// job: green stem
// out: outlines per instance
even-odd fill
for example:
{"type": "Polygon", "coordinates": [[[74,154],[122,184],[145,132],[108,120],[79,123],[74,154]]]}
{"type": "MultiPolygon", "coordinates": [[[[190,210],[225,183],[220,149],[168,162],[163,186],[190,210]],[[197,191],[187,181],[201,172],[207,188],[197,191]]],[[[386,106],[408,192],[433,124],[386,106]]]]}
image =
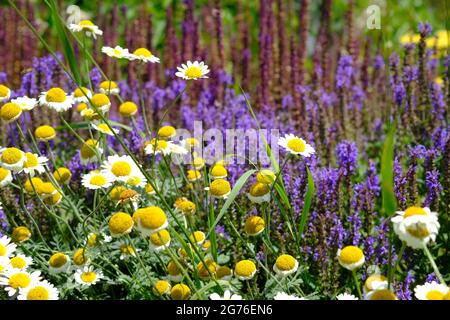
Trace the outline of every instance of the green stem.
{"type": "MultiPolygon", "coordinates": [[[[394,268],[391,268],[389,276],[389,284],[392,284],[394,280],[394,275],[398,267],[406,247],[406,243],[403,241],[395,264],[394,268]]],[[[392,289],[389,287],[388,287],[388,288],[392,289]]]]}
{"type": "Polygon", "coordinates": [[[424,242],[423,247],[423,249],[431,264],[433,268],[435,273],[439,280],[441,284],[446,285],[446,283],[436,264],[434,259],[426,244],[424,242]]]}
{"type": "Polygon", "coordinates": [[[360,287],[359,280],[357,278],[355,270],[352,270],[352,275],[355,283],[355,287],[356,287],[358,295],[360,300],[362,300],[362,295],[360,287]]]}

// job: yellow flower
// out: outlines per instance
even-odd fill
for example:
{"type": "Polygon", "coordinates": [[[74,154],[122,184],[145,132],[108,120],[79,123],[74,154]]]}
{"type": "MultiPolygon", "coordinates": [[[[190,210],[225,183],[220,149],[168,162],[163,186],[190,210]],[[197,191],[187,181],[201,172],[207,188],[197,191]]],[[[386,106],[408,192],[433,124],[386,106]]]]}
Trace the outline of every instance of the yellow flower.
{"type": "Polygon", "coordinates": [[[103,94],[114,95],[118,95],[120,92],[120,90],[115,81],[104,81],[100,83],[99,88],[100,92],[103,94]]]}
{"type": "Polygon", "coordinates": [[[43,183],[44,183],[41,178],[37,177],[32,177],[34,178],[28,179],[26,180],[24,184],[24,188],[26,192],[31,194],[32,192],[33,194],[36,189],[36,192],[37,194],[38,186],[39,185],[43,183]]]}
{"type": "Polygon", "coordinates": [[[248,235],[253,236],[259,235],[263,232],[265,227],[265,223],[264,219],[258,216],[252,216],[248,218],[247,219],[245,223],[245,231],[248,235]]]}
{"type": "Polygon", "coordinates": [[[136,225],[138,230],[145,236],[146,236],[152,233],[157,232],[167,227],[168,223],[167,218],[164,212],[161,208],[153,206],[154,207],[149,207],[143,208],[136,210],[133,216],[133,220],[136,225]]]}
{"type": "MultiPolygon", "coordinates": [[[[50,273],[58,273],[67,271],[70,265],[70,261],[69,256],[61,252],[55,252],[50,258],[48,264],[49,262],[49,269],[50,273]]],[[[75,261],[81,265],[85,263],[83,261],[84,259],[80,255],[81,251],[77,251],[74,255],[74,261],[75,261]]],[[[81,250],[83,249],[78,249],[81,250]]]]}
{"type": "Polygon", "coordinates": [[[210,175],[212,179],[223,179],[227,177],[228,173],[226,169],[223,165],[216,164],[211,168],[210,175]]]}
{"type": "Polygon", "coordinates": [[[298,268],[298,262],[295,258],[290,255],[286,254],[282,254],[277,258],[275,263],[273,267],[273,269],[278,275],[285,276],[289,275],[296,272],[298,268]]]}
{"type": "Polygon", "coordinates": [[[177,67],[178,72],[176,72],[176,76],[186,80],[195,80],[203,78],[209,78],[206,76],[210,71],[207,65],[204,64],[204,62],[200,62],[196,61],[192,62],[188,60],[186,64],[182,64],[182,67],[177,67]]]}
{"type": "Polygon", "coordinates": [[[73,261],[76,266],[81,266],[87,264],[90,260],[86,253],[84,248],[80,248],[76,250],[72,258],[73,258],[73,261]]]}
{"type": "Polygon", "coordinates": [[[122,236],[128,234],[132,231],[133,225],[134,225],[132,217],[129,214],[121,212],[118,212],[113,215],[110,219],[108,225],[112,236],[115,237],[122,236]]]}
{"type": "Polygon", "coordinates": [[[14,229],[12,234],[12,238],[14,242],[20,242],[18,243],[24,242],[31,238],[31,232],[27,227],[23,226],[19,226],[14,229]]]}
{"type": "Polygon", "coordinates": [[[217,278],[221,280],[231,280],[233,273],[232,269],[226,266],[219,266],[217,269],[216,274],[217,278]]]}
{"type": "Polygon", "coordinates": [[[110,193],[111,199],[114,201],[118,201],[120,200],[120,196],[122,192],[126,190],[127,189],[123,186],[117,186],[112,189],[110,193]]]}
{"type": "Polygon", "coordinates": [[[387,289],[382,289],[380,290],[376,290],[369,292],[366,296],[366,300],[398,300],[397,296],[391,291],[387,289]]]}
{"type": "Polygon", "coordinates": [[[96,109],[101,111],[104,113],[108,112],[110,108],[111,104],[111,103],[107,95],[103,93],[98,93],[100,94],[95,94],[91,99],[91,103],[96,109]]]}
{"type": "Polygon", "coordinates": [[[420,39],[420,34],[406,34],[402,36],[401,35],[400,42],[402,45],[409,44],[415,44],[419,43],[420,39]]]}
{"type": "Polygon", "coordinates": [[[201,172],[197,170],[188,170],[187,173],[187,178],[189,182],[194,182],[200,179],[201,179],[201,172]]]}
{"type": "Polygon", "coordinates": [[[63,167],[61,167],[54,171],[53,175],[57,182],[61,183],[62,184],[67,184],[70,182],[72,175],[71,171],[67,168],[63,167]]]}
{"type": "Polygon", "coordinates": [[[175,136],[176,134],[176,130],[174,127],[170,126],[162,126],[158,131],[158,136],[159,138],[167,140],[175,136]]]}
{"type": "Polygon", "coordinates": [[[231,190],[231,186],[229,182],[223,179],[217,179],[213,181],[212,181],[209,188],[210,193],[212,197],[221,198],[225,198],[230,194],[231,190]]]}
{"type": "Polygon", "coordinates": [[[99,27],[95,25],[92,21],[88,20],[81,20],[79,23],[75,24],[73,23],[69,25],[69,29],[73,32],[85,32],[86,36],[92,36],[95,40],[97,36],[98,35],[102,36],[103,32],[103,31],[99,29],[99,27]]]}
{"type": "Polygon", "coordinates": [[[255,275],[257,271],[255,263],[249,260],[240,260],[235,266],[234,272],[238,279],[243,280],[248,280],[252,279],[255,275]]]}
{"type": "Polygon", "coordinates": [[[119,112],[121,115],[125,117],[129,117],[133,116],[137,113],[138,109],[138,107],[135,103],[131,101],[129,101],[122,103],[119,107],[119,112]]]}
{"type": "Polygon", "coordinates": [[[0,102],[3,102],[9,99],[11,95],[11,90],[7,87],[4,85],[0,85],[0,102]]]}
{"type": "Polygon", "coordinates": [[[177,282],[180,282],[182,278],[182,274],[181,271],[173,260],[172,260],[168,263],[167,267],[168,277],[171,281],[177,282]]]}
{"type": "Polygon", "coordinates": [[[171,238],[169,233],[167,230],[163,229],[150,235],[150,247],[154,250],[158,252],[159,251],[164,250],[170,246],[170,244],[171,238]]]}
{"type": "Polygon", "coordinates": [[[337,254],[338,256],[338,260],[342,267],[352,271],[353,270],[357,269],[363,265],[365,261],[365,258],[363,253],[362,250],[355,246],[346,246],[341,250],[339,249],[337,254]]]}
{"type": "Polygon", "coordinates": [[[126,57],[130,60],[139,60],[140,62],[147,63],[147,62],[158,63],[160,62],[160,59],[152,54],[152,52],[145,48],[139,48],[135,50],[133,54],[130,54],[126,57]]]}
{"type": "Polygon", "coordinates": [[[209,279],[211,274],[213,277],[216,273],[217,269],[217,264],[211,259],[206,259],[203,264],[203,262],[202,261],[197,264],[197,271],[199,275],[199,277],[203,279],[209,279]]]}
{"type": "Polygon", "coordinates": [[[265,169],[258,172],[256,177],[256,181],[260,183],[263,183],[271,185],[275,180],[276,178],[276,176],[274,172],[268,169],[265,169]]]}
{"type": "Polygon", "coordinates": [[[158,280],[153,287],[153,293],[156,295],[164,295],[169,294],[171,290],[171,286],[170,283],[164,280],[158,280]]]}
{"type": "Polygon", "coordinates": [[[0,110],[0,116],[2,120],[6,123],[10,123],[16,120],[21,116],[22,112],[22,110],[19,105],[15,103],[10,102],[3,105],[0,110]]]}
{"type": "Polygon", "coordinates": [[[206,234],[201,231],[195,231],[194,233],[190,235],[189,240],[193,243],[199,245],[199,246],[203,244],[206,238],[206,234]]]}
{"type": "Polygon", "coordinates": [[[10,147],[12,148],[8,148],[1,150],[0,149],[1,154],[0,159],[0,164],[3,168],[14,172],[18,172],[22,170],[26,159],[25,153],[19,149],[14,147],[10,147]]]}
{"type": "Polygon", "coordinates": [[[177,284],[172,288],[171,293],[171,298],[174,300],[186,300],[188,299],[190,295],[190,291],[189,287],[183,284],[177,284]]]}
{"type": "Polygon", "coordinates": [[[248,194],[247,195],[250,201],[251,201],[255,203],[261,203],[270,201],[270,188],[268,184],[264,183],[257,182],[251,186],[248,194]]]}
{"type": "Polygon", "coordinates": [[[388,283],[387,279],[385,276],[378,274],[373,274],[368,277],[365,282],[364,287],[363,289],[365,293],[375,290],[383,289],[387,289],[388,283]]]}

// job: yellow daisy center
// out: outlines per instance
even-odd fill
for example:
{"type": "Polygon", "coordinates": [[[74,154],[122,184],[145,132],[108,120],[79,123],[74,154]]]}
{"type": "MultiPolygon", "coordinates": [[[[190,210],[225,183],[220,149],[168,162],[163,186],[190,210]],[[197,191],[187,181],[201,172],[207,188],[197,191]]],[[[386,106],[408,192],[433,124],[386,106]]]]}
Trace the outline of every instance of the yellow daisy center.
{"type": "Polygon", "coordinates": [[[97,278],[97,274],[94,272],[91,271],[87,272],[83,272],[80,276],[83,282],[87,283],[91,283],[95,281],[97,278]]]}
{"type": "Polygon", "coordinates": [[[82,26],[94,26],[93,22],[89,20],[83,20],[79,22],[79,25],[82,26]]]}
{"type": "Polygon", "coordinates": [[[16,148],[12,147],[13,148],[8,148],[3,151],[2,153],[1,160],[5,163],[11,165],[15,164],[22,160],[23,159],[23,155],[22,151],[16,148]]]}
{"type": "Polygon", "coordinates": [[[417,238],[424,238],[428,236],[430,234],[426,224],[422,223],[419,222],[407,228],[406,229],[407,232],[413,236],[417,238]]]}
{"type": "Polygon", "coordinates": [[[215,196],[219,197],[224,196],[230,192],[231,191],[231,187],[229,182],[223,179],[217,179],[212,182],[210,186],[210,191],[213,196],[215,196]]]}
{"type": "Polygon", "coordinates": [[[0,85],[0,97],[5,98],[3,97],[7,97],[10,91],[9,88],[3,85],[0,85]]]}
{"type": "Polygon", "coordinates": [[[205,239],[205,234],[203,232],[199,231],[196,231],[192,234],[191,234],[189,238],[191,242],[196,243],[200,243],[204,241],[205,239]]]}
{"type": "Polygon", "coordinates": [[[56,180],[61,183],[65,183],[69,181],[71,179],[72,175],[71,171],[67,168],[63,167],[59,168],[53,173],[53,174],[56,180]]]}
{"type": "Polygon", "coordinates": [[[88,107],[88,105],[86,103],[82,102],[83,103],[79,103],[76,109],[78,113],[79,112],[83,112],[82,111],[87,109],[88,107]]]}
{"type": "Polygon", "coordinates": [[[450,300],[450,290],[449,290],[446,295],[443,296],[442,300],[450,300]]]}
{"type": "Polygon", "coordinates": [[[370,300],[397,300],[397,298],[395,294],[391,291],[387,289],[383,289],[381,290],[376,290],[371,296],[370,300]]]}
{"type": "Polygon", "coordinates": [[[44,125],[37,128],[36,127],[35,133],[35,137],[38,139],[48,140],[53,138],[56,136],[56,132],[54,128],[50,126],[46,125],[44,125]]]}
{"type": "Polygon", "coordinates": [[[151,184],[146,184],[145,188],[145,192],[148,194],[154,193],[155,191],[151,184]]]}
{"type": "Polygon", "coordinates": [[[96,140],[90,139],[89,140],[88,139],[82,147],[81,146],[80,154],[83,159],[89,159],[94,157],[95,156],[95,152],[94,150],[96,147],[98,143],[96,140]]]}
{"type": "Polygon", "coordinates": [[[218,268],[216,274],[219,279],[232,275],[232,271],[229,267],[225,266],[222,266],[218,268]]]}
{"type": "Polygon", "coordinates": [[[0,257],[3,256],[5,256],[7,250],[6,247],[0,244],[0,257]]]}
{"type": "Polygon", "coordinates": [[[139,48],[134,51],[134,55],[139,56],[147,57],[151,57],[152,55],[152,54],[148,49],[144,48],[139,48]]]}
{"type": "Polygon", "coordinates": [[[21,257],[16,256],[16,257],[11,258],[10,263],[13,268],[23,269],[26,265],[26,260],[21,257]]]}
{"type": "Polygon", "coordinates": [[[133,102],[125,102],[121,104],[119,108],[119,111],[122,116],[130,116],[134,115],[137,111],[138,109],[137,105],[133,102]]]}
{"type": "Polygon", "coordinates": [[[65,101],[67,96],[66,97],[66,93],[60,88],[53,88],[49,90],[46,95],[46,101],[49,102],[61,103],[65,101]]]}
{"type": "Polygon", "coordinates": [[[278,269],[284,271],[289,271],[294,269],[296,265],[296,261],[295,258],[290,255],[284,254],[280,256],[279,256],[276,261],[275,264],[278,269]]]}
{"type": "Polygon", "coordinates": [[[52,183],[48,182],[40,184],[37,185],[37,190],[38,194],[42,194],[47,195],[53,194],[56,190],[52,183]]]}
{"type": "Polygon", "coordinates": [[[252,216],[247,219],[245,223],[245,232],[250,235],[253,235],[258,233],[265,228],[265,223],[264,219],[258,216],[252,216]]]}
{"type": "Polygon", "coordinates": [[[167,148],[168,146],[168,145],[167,141],[163,140],[158,140],[155,138],[151,140],[150,143],[156,150],[163,150],[167,148]]]}
{"type": "Polygon", "coordinates": [[[145,208],[139,209],[133,214],[133,219],[135,223],[139,223],[141,227],[148,229],[157,229],[164,225],[167,220],[167,218],[163,210],[158,207],[149,207],[145,208]]]}
{"type": "Polygon", "coordinates": [[[48,300],[49,298],[49,293],[47,289],[45,287],[41,286],[36,286],[28,291],[27,296],[27,300],[48,300]]]}
{"type": "Polygon", "coordinates": [[[14,103],[6,103],[1,107],[0,112],[0,116],[3,120],[8,121],[10,121],[18,117],[22,112],[22,110],[18,104],[14,103]]]}
{"type": "Polygon", "coordinates": [[[188,170],[187,173],[187,179],[190,181],[195,181],[201,177],[201,173],[197,170],[188,170]]]}
{"type": "MultiPolygon", "coordinates": [[[[68,259],[66,255],[63,253],[59,252],[52,255],[49,261],[49,265],[54,268],[60,268],[64,266],[68,261],[68,259]]],[[[74,256],[74,262],[75,260],[75,259],[79,260],[77,253],[74,256]]],[[[82,264],[85,262],[81,263],[82,264]]]]}
{"type": "Polygon", "coordinates": [[[157,294],[162,295],[168,292],[169,288],[170,288],[170,284],[166,281],[162,280],[158,280],[155,284],[153,290],[154,293],[157,294]]]}
{"type": "Polygon", "coordinates": [[[16,273],[9,278],[8,282],[9,286],[13,288],[13,289],[24,288],[28,287],[31,282],[31,279],[29,275],[25,273],[16,273]]]}
{"type": "Polygon", "coordinates": [[[202,245],[202,249],[205,251],[209,250],[211,246],[211,242],[210,240],[206,240],[202,245]]]}
{"type": "Polygon", "coordinates": [[[24,183],[24,186],[25,190],[29,193],[33,193],[35,189],[37,193],[38,191],[38,185],[42,184],[43,182],[40,178],[36,177],[33,178],[29,179],[24,183]]]}
{"type": "Polygon", "coordinates": [[[116,187],[115,187],[111,190],[110,195],[112,199],[112,200],[117,201],[120,199],[120,195],[124,190],[125,192],[126,188],[122,186],[118,186],[116,187]]]}
{"type": "Polygon", "coordinates": [[[190,79],[194,79],[199,78],[202,76],[202,71],[200,67],[194,66],[189,66],[185,71],[185,76],[190,79]]]}
{"type": "Polygon", "coordinates": [[[171,298],[174,300],[183,300],[187,299],[190,295],[190,288],[183,284],[178,284],[174,286],[171,291],[171,298]]]}
{"type": "Polygon", "coordinates": [[[192,147],[195,146],[199,144],[199,141],[195,138],[188,138],[185,140],[187,144],[188,145],[192,147]]]}
{"type": "Polygon", "coordinates": [[[204,166],[205,162],[203,158],[197,157],[193,159],[193,165],[196,169],[200,170],[204,166]]]}
{"type": "Polygon", "coordinates": [[[427,215],[427,212],[422,208],[413,206],[406,209],[404,214],[403,217],[405,218],[416,215],[427,215]]]}
{"type": "Polygon", "coordinates": [[[256,266],[252,261],[248,260],[242,260],[237,263],[235,267],[235,271],[236,275],[244,277],[250,277],[256,270],[256,266]]]}
{"type": "Polygon", "coordinates": [[[351,264],[356,263],[362,259],[364,255],[363,254],[362,250],[355,246],[348,246],[341,250],[339,258],[345,264],[351,264]]]}
{"type": "Polygon", "coordinates": [[[126,255],[130,255],[130,256],[134,254],[134,250],[132,246],[130,245],[122,244],[119,249],[121,253],[126,255]]]}
{"type": "Polygon", "coordinates": [[[256,182],[258,183],[253,184],[250,189],[249,191],[250,195],[254,196],[255,197],[260,197],[265,195],[269,193],[271,191],[266,183],[262,183],[256,182]]]}
{"type": "Polygon", "coordinates": [[[169,242],[171,238],[169,233],[166,229],[162,230],[158,231],[160,232],[154,233],[150,236],[150,240],[153,245],[157,246],[161,246],[165,245],[169,242]]]}
{"type": "Polygon", "coordinates": [[[100,94],[95,94],[91,99],[91,103],[97,108],[102,108],[100,107],[106,106],[110,104],[110,101],[106,94],[100,93],[98,93],[100,94]]]}
{"type": "Polygon", "coordinates": [[[24,168],[31,168],[35,167],[39,165],[38,159],[36,155],[31,153],[26,153],[25,156],[26,156],[26,160],[24,163],[24,168]]]}
{"type": "Polygon", "coordinates": [[[210,276],[210,273],[214,275],[216,273],[217,265],[213,260],[209,259],[207,259],[204,263],[202,262],[198,263],[197,267],[197,271],[198,271],[200,277],[205,278],[210,276]]]}
{"type": "Polygon", "coordinates": [[[163,126],[165,127],[161,127],[158,131],[158,136],[161,138],[168,138],[173,136],[176,134],[176,130],[174,127],[170,126],[163,126]]]}
{"type": "Polygon", "coordinates": [[[287,147],[295,152],[304,152],[306,147],[306,145],[303,141],[298,138],[294,138],[294,139],[289,140],[287,144],[287,147]]]}
{"type": "Polygon", "coordinates": [[[90,92],[89,89],[88,89],[84,87],[79,87],[81,88],[77,88],[74,92],[74,96],[77,98],[85,97],[85,95],[86,95],[90,92]]]}
{"type": "Polygon", "coordinates": [[[110,133],[110,134],[112,133],[111,129],[106,125],[108,124],[103,123],[98,125],[97,124],[97,129],[98,127],[99,131],[106,133],[110,133]]]}
{"type": "Polygon", "coordinates": [[[183,214],[190,215],[194,214],[196,210],[196,204],[188,200],[185,201],[181,202],[178,207],[179,209],[183,214]]]}
{"type": "Polygon", "coordinates": [[[31,237],[31,233],[29,229],[28,228],[23,226],[19,226],[13,230],[12,238],[14,242],[22,242],[30,238],[31,237]]]}
{"type": "Polygon", "coordinates": [[[61,200],[62,198],[62,194],[58,192],[55,193],[55,194],[48,198],[44,200],[45,204],[49,205],[50,206],[54,206],[58,204],[61,200]]]}
{"type": "Polygon", "coordinates": [[[443,300],[444,296],[445,295],[441,292],[437,290],[431,290],[426,294],[426,298],[429,300],[443,300]]]}
{"type": "Polygon", "coordinates": [[[371,291],[375,288],[373,288],[373,283],[376,282],[382,282],[387,281],[387,278],[385,276],[376,274],[370,276],[366,279],[365,284],[364,284],[367,291],[371,291]]]}
{"type": "Polygon", "coordinates": [[[170,261],[167,266],[167,270],[169,274],[169,275],[173,276],[177,276],[177,275],[181,274],[181,272],[178,268],[175,262],[174,261],[170,261]]]}
{"type": "Polygon", "coordinates": [[[99,175],[95,175],[97,176],[93,176],[90,180],[90,184],[93,185],[97,186],[101,186],[105,185],[107,181],[106,180],[103,176],[99,175]]]}
{"type": "Polygon", "coordinates": [[[90,247],[94,247],[97,243],[97,235],[94,233],[93,233],[88,236],[87,243],[90,247]]]}
{"type": "Polygon", "coordinates": [[[112,165],[111,172],[117,177],[122,177],[130,175],[132,171],[132,168],[129,163],[128,163],[124,161],[118,161],[112,165]]]}
{"type": "Polygon", "coordinates": [[[211,176],[214,177],[226,177],[227,175],[227,171],[223,165],[215,165],[211,170],[211,176]]]}
{"type": "Polygon", "coordinates": [[[79,248],[74,254],[73,258],[74,264],[80,266],[84,264],[88,261],[88,258],[86,254],[84,249],[83,248],[79,248]]]}
{"type": "Polygon", "coordinates": [[[5,169],[1,167],[0,168],[0,182],[4,180],[8,175],[9,177],[10,171],[5,169]]]}
{"type": "Polygon", "coordinates": [[[120,212],[115,214],[110,218],[109,223],[109,228],[112,234],[117,235],[122,235],[128,232],[133,226],[133,220],[130,215],[122,212],[120,212]]]}
{"type": "Polygon", "coordinates": [[[99,87],[104,90],[106,91],[110,90],[115,89],[117,88],[117,84],[113,81],[104,81],[100,83],[99,87]]]}
{"type": "Polygon", "coordinates": [[[262,170],[257,174],[256,179],[257,182],[262,183],[270,184],[274,182],[276,178],[276,177],[275,173],[270,170],[264,169],[266,170],[262,170]]]}

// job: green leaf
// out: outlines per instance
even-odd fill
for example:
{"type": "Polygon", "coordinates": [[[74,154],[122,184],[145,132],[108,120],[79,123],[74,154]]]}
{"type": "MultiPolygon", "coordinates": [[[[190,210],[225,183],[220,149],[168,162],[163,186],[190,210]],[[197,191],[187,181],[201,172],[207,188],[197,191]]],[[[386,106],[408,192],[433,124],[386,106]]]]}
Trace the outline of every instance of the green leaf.
{"type": "Polygon", "coordinates": [[[47,3],[50,8],[53,22],[59,36],[63,49],[66,60],[77,84],[81,84],[81,77],[80,73],[74,52],[73,48],[69,40],[66,32],[66,28],[58,13],[58,8],[55,0],[48,0],[47,3]]]}
{"type": "Polygon", "coordinates": [[[309,168],[306,165],[307,175],[307,192],[305,198],[299,228],[298,240],[299,242],[301,238],[305,228],[309,216],[312,199],[313,196],[315,191],[315,186],[313,178],[309,168]]]}
{"type": "Polygon", "coordinates": [[[210,236],[211,232],[215,232],[215,227],[220,221],[237,196],[244,185],[248,179],[252,174],[256,172],[257,171],[253,169],[247,171],[240,177],[231,191],[230,194],[224,204],[219,213],[219,214],[213,224],[212,224],[207,236],[208,237],[210,236]]]}
{"type": "Polygon", "coordinates": [[[397,207],[397,203],[396,198],[394,193],[393,180],[394,141],[395,127],[395,122],[393,126],[391,123],[388,127],[388,131],[384,145],[383,150],[381,162],[381,178],[382,200],[382,205],[385,216],[390,216],[395,213],[397,207]]]}

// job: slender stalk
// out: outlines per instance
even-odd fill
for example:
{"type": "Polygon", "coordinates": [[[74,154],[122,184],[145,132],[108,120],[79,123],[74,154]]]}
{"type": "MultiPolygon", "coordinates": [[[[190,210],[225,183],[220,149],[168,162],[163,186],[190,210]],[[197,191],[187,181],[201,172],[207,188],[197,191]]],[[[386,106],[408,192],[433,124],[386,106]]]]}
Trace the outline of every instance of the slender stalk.
{"type": "Polygon", "coordinates": [[[357,279],[356,272],[355,270],[352,270],[352,274],[356,289],[357,289],[357,292],[360,300],[362,300],[362,295],[360,287],[359,280],[357,279]]]}
{"type": "Polygon", "coordinates": [[[441,284],[446,285],[446,283],[436,264],[434,259],[426,244],[423,244],[423,249],[433,268],[435,273],[439,280],[441,284]]]}

